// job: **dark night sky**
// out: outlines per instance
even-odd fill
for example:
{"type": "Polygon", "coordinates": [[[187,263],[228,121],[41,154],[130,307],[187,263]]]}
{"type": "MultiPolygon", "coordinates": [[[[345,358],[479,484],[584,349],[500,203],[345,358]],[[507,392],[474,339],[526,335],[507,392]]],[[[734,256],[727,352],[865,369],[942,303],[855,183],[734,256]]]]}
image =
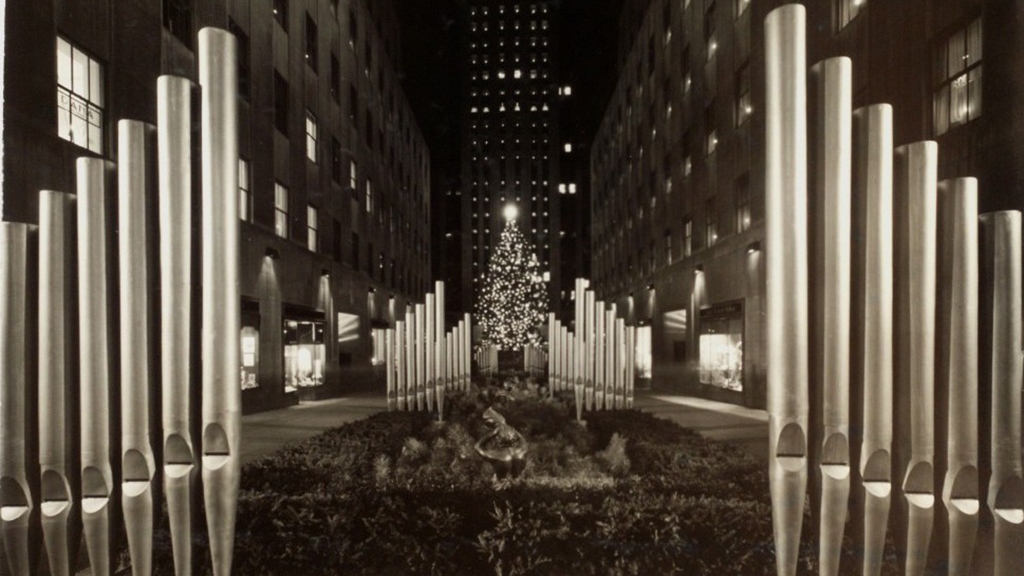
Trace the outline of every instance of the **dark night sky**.
{"type": "MultiPolygon", "coordinates": [[[[468,12],[466,0],[394,0],[400,21],[402,38],[404,88],[429,145],[434,165],[451,176],[459,175],[459,166],[463,44],[468,12]]],[[[615,61],[618,17],[623,0],[554,0],[553,4],[560,12],[560,40],[559,53],[562,82],[574,86],[575,103],[572,117],[563,117],[563,134],[573,131],[572,138],[582,144],[589,144],[599,124],[616,80],[615,61]]]]}

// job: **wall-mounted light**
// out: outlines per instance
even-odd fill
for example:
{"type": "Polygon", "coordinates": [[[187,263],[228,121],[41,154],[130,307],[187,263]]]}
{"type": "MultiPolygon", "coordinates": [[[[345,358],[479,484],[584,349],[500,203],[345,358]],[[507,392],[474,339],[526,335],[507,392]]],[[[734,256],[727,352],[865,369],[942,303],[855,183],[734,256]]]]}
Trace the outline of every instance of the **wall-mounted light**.
{"type": "Polygon", "coordinates": [[[747,246],[747,250],[746,251],[748,255],[750,255],[760,251],[761,247],[760,242],[753,242],[747,246]]]}
{"type": "Polygon", "coordinates": [[[280,260],[280,254],[277,249],[271,247],[266,248],[265,256],[274,260],[280,260]]]}

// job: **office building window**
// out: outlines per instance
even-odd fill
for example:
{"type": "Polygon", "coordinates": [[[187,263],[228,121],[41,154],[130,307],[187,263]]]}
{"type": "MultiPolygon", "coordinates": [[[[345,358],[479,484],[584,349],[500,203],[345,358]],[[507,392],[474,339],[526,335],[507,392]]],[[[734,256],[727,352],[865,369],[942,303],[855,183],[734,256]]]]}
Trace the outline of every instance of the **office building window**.
{"type": "Polygon", "coordinates": [[[936,50],[933,76],[935,88],[933,100],[933,119],[935,136],[942,135],[948,130],[980,117],[982,109],[982,21],[979,17],[963,29],[958,30],[941,43],[936,50]]]}
{"type": "Polygon", "coordinates": [[[104,104],[103,71],[102,65],[63,38],[57,36],[57,76],[58,134],[64,139],[98,154],[102,154],[103,144],[103,108],[104,104]]]}
{"type": "Polygon", "coordinates": [[[745,174],[737,179],[735,196],[736,208],[736,226],[737,232],[743,232],[749,229],[751,225],[751,213],[749,183],[749,175],[745,174]]]}
{"type": "Polygon", "coordinates": [[[357,166],[357,162],[354,160],[350,160],[349,165],[349,187],[355,195],[358,189],[357,166]]]}
{"type": "Polygon", "coordinates": [[[318,209],[311,205],[307,205],[307,249],[313,252],[317,252],[319,247],[318,224],[318,209]]]}
{"type": "Polygon", "coordinates": [[[305,57],[306,61],[316,74],[318,71],[318,36],[317,25],[311,16],[307,12],[305,22],[305,57]]]}
{"type": "Polygon", "coordinates": [[[671,265],[673,260],[673,255],[672,236],[670,230],[666,230],[664,233],[665,259],[666,265],[671,265]]]}
{"type": "Polygon", "coordinates": [[[707,201],[705,205],[705,230],[706,234],[705,243],[705,247],[711,247],[715,245],[718,239],[717,215],[715,212],[715,203],[713,198],[707,201]]]}
{"type": "Polygon", "coordinates": [[[705,45],[707,52],[707,59],[710,60],[715,54],[717,50],[717,37],[716,33],[717,25],[716,17],[717,9],[716,2],[712,0],[706,7],[703,23],[705,45]]]}
{"type": "Polygon", "coordinates": [[[236,37],[237,47],[238,91],[240,96],[247,101],[250,99],[251,90],[250,45],[248,36],[233,19],[229,19],[229,31],[236,37]]]}
{"type": "Polygon", "coordinates": [[[289,193],[289,190],[279,182],[275,182],[275,233],[282,238],[288,238],[289,193]]]}
{"type": "Polygon", "coordinates": [[[740,126],[744,124],[750,116],[753,110],[750,89],[750,70],[749,61],[742,64],[736,73],[735,88],[736,92],[735,101],[735,111],[736,125],[740,126]]]}
{"type": "Polygon", "coordinates": [[[192,41],[192,0],[163,0],[163,25],[176,38],[189,49],[191,50],[193,46],[192,41]]]}
{"type": "Polygon", "coordinates": [[[250,183],[250,165],[248,161],[243,159],[239,159],[238,170],[238,185],[239,193],[238,197],[239,203],[239,216],[242,221],[252,222],[252,197],[250,183]]]}
{"type": "Polygon", "coordinates": [[[275,128],[286,137],[288,137],[288,113],[289,89],[288,82],[275,71],[274,78],[274,84],[275,128]]]}
{"type": "Polygon", "coordinates": [[[306,147],[307,157],[312,163],[317,163],[318,145],[318,128],[316,116],[309,110],[307,110],[305,123],[306,139],[306,147]]]}
{"type": "Polygon", "coordinates": [[[337,139],[332,137],[331,146],[331,170],[332,180],[336,183],[340,184],[342,180],[341,144],[337,139]]]}
{"type": "Polygon", "coordinates": [[[838,8],[838,29],[842,30],[857,16],[867,3],[867,0],[837,0],[839,5],[838,8]]]}
{"type": "Polygon", "coordinates": [[[373,194],[372,183],[369,177],[366,181],[365,194],[365,203],[366,213],[373,213],[373,194]]]}
{"type": "Polygon", "coordinates": [[[274,18],[284,30],[287,34],[288,28],[288,4],[287,0],[273,0],[273,9],[272,9],[274,18]]]}
{"type": "Polygon", "coordinates": [[[331,78],[330,89],[331,97],[335,102],[340,103],[341,76],[340,65],[339,61],[336,55],[332,53],[331,56],[331,78]]]}
{"type": "Polygon", "coordinates": [[[682,257],[688,257],[692,254],[693,242],[693,226],[692,219],[686,218],[683,224],[683,236],[682,257]]]}
{"type": "Polygon", "coordinates": [[[714,101],[705,109],[704,120],[705,118],[706,141],[706,153],[709,157],[716,151],[718,142],[715,115],[714,101]]]}

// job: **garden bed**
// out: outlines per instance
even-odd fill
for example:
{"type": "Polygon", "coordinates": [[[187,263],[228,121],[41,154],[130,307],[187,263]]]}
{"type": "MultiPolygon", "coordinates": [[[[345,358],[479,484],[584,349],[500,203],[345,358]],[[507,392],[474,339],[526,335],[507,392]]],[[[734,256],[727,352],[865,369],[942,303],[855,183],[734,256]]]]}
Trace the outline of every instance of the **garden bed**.
{"type": "MultiPolygon", "coordinates": [[[[447,395],[445,423],[423,413],[384,413],[329,431],[243,467],[235,550],[234,574],[357,575],[419,574],[458,575],[579,575],[658,574],[771,575],[775,573],[768,485],[763,464],[734,448],[702,437],[671,422],[635,410],[586,413],[586,426],[577,425],[570,395],[547,400],[525,389],[506,392],[487,386],[483,391],[447,395]],[[497,479],[491,466],[476,453],[473,445],[489,429],[480,415],[491,405],[529,440],[526,468],[518,479],[497,479]]],[[[171,574],[169,542],[165,528],[158,530],[157,565],[161,574],[171,574]]],[[[205,541],[198,538],[196,560],[208,564],[205,541]]],[[[817,556],[806,537],[802,559],[817,556]]],[[[855,573],[852,558],[844,558],[844,573],[855,573]]],[[[801,566],[801,574],[815,573],[810,560],[801,566]]]]}

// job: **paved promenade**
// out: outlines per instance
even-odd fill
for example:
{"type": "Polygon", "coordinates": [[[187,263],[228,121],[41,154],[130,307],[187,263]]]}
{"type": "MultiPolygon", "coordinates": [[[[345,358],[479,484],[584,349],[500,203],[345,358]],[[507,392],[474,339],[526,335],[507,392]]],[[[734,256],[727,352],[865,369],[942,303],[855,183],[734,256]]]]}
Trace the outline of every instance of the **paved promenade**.
{"type": "MultiPolygon", "coordinates": [[[[301,404],[293,407],[250,415],[243,417],[242,461],[245,463],[271,453],[288,444],[301,441],[328,430],[387,409],[383,395],[364,394],[301,404]]],[[[729,404],[691,397],[654,393],[646,393],[636,396],[635,407],[674,421],[711,438],[739,446],[757,458],[767,460],[768,433],[767,414],[763,411],[749,409],[729,404]]]]}

